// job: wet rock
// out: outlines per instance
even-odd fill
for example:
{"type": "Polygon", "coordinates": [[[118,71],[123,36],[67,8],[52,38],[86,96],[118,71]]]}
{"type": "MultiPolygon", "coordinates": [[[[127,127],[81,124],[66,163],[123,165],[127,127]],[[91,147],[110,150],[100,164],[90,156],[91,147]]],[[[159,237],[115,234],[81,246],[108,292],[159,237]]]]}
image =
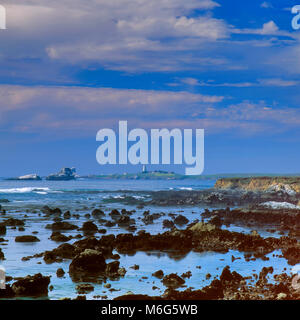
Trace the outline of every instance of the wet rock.
{"type": "Polygon", "coordinates": [[[46,225],[47,230],[48,229],[52,229],[53,231],[57,231],[62,230],[60,231],[67,230],[76,230],[79,228],[75,225],[71,224],[67,222],[54,222],[56,223],[46,225]]]}
{"type": "Polygon", "coordinates": [[[119,275],[118,274],[118,273],[120,262],[118,261],[115,261],[108,263],[106,267],[106,270],[105,271],[107,275],[111,277],[119,275]]]}
{"type": "Polygon", "coordinates": [[[184,225],[188,223],[189,221],[187,218],[182,215],[178,215],[174,220],[174,223],[178,225],[184,225]]]}
{"type": "Polygon", "coordinates": [[[219,228],[220,227],[222,226],[222,219],[219,217],[215,215],[216,216],[214,216],[207,222],[219,228]]]}
{"type": "Polygon", "coordinates": [[[10,218],[5,220],[0,224],[2,225],[14,227],[19,226],[24,226],[25,224],[25,222],[24,221],[19,219],[10,218]]]}
{"type": "Polygon", "coordinates": [[[71,218],[71,214],[70,211],[66,211],[63,215],[63,218],[66,219],[70,219],[71,218]]]}
{"type": "Polygon", "coordinates": [[[45,205],[42,209],[42,212],[46,214],[47,215],[58,215],[58,216],[62,214],[62,212],[60,208],[56,208],[52,209],[50,207],[46,206],[45,205]]]}
{"type": "Polygon", "coordinates": [[[161,270],[159,270],[155,272],[151,275],[159,279],[162,279],[164,276],[164,272],[161,270]]]}
{"type": "Polygon", "coordinates": [[[76,291],[80,294],[84,294],[94,291],[94,286],[90,284],[81,284],[76,286],[76,291]]]}
{"type": "Polygon", "coordinates": [[[41,241],[35,236],[29,235],[25,235],[23,236],[19,236],[15,237],[15,242],[37,242],[41,241]]]}
{"type": "Polygon", "coordinates": [[[105,216],[105,214],[102,210],[98,209],[94,209],[92,212],[92,216],[96,218],[103,216],[105,216]]]}
{"type": "Polygon", "coordinates": [[[177,288],[181,286],[185,283],[185,280],[180,277],[176,274],[172,273],[173,274],[167,275],[165,276],[162,281],[165,286],[173,288],[177,288]]]}
{"type": "Polygon", "coordinates": [[[63,260],[61,259],[72,259],[75,255],[75,248],[73,245],[66,243],[64,243],[59,246],[51,251],[46,251],[44,254],[44,261],[47,263],[59,262],[63,260]]]}
{"type": "Polygon", "coordinates": [[[86,223],[85,221],[81,229],[82,230],[86,232],[96,232],[98,231],[98,227],[92,222],[91,221],[87,221],[86,223]]]}
{"type": "Polygon", "coordinates": [[[19,226],[18,231],[22,232],[26,230],[25,229],[24,227],[20,227],[19,226]]]}
{"type": "Polygon", "coordinates": [[[116,222],[110,221],[108,221],[103,225],[107,227],[112,227],[116,225],[116,222]]]}
{"type": "Polygon", "coordinates": [[[288,263],[288,264],[292,265],[296,265],[296,264],[300,263],[300,246],[294,246],[296,247],[291,247],[283,250],[282,253],[284,258],[287,259],[288,263]]]}
{"type": "Polygon", "coordinates": [[[43,296],[48,294],[48,288],[50,281],[50,277],[44,276],[43,277],[40,273],[33,276],[28,276],[17,281],[12,285],[12,289],[16,296],[28,296],[26,297],[35,296],[43,296]]]}
{"type": "Polygon", "coordinates": [[[236,284],[240,283],[240,282],[243,278],[241,275],[234,271],[232,272],[231,273],[230,268],[231,267],[227,266],[223,269],[222,273],[220,277],[220,281],[224,284],[228,283],[228,282],[232,284],[236,284]]]}
{"type": "Polygon", "coordinates": [[[84,274],[95,274],[99,273],[104,272],[106,268],[106,264],[105,259],[102,253],[98,251],[90,249],[86,249],[74,258],[71,263],[69,267],[69,271],[70,275],[74,275],[83,273],[84,274]]]}
{"type": "Polygon", "coordinates": [[[0,224],[0,235],[5,235],[6,233],[6,225],[2,224],[0,224]]]}
{"type": "Polygon", "coordinates": [[[50,239],[57,242],[66,242],[70,240],[70,238],[57,231],[55,231],[51,234],[50,239]]]}
{"type": "Polygon", "coordinates": [[[0,250],[0,260],[5,260],[5,259],[4,252],[3,254],[1,247],[0,250]]]}
{"type": "Polygon", "coordinates": [[[65,271],[61,268],[60,268],[58,269],[57,269],[56,273],[57,277],[61,278],[62,277],[65,275],[65,271]]]}
{"type": "Polygon", "coordinates": [[[167,219],[163,221],[163,228],[172,229],[175,225],[173,221],[169,220],[168,221],[167,219]]]}
{"type": "Polygon", "coordinates": [[[136,265],[136,264],[130,267],[130,268],[134,270],[139,270],[140,266],[139,268],[139,265],[136,265]]]}
{"type": "Polygon", "coordinates": [[[109,214],[113,219],[115,219],[119,218],[121,214],[120,213],[117,209],[113,209],[109,214]]]}

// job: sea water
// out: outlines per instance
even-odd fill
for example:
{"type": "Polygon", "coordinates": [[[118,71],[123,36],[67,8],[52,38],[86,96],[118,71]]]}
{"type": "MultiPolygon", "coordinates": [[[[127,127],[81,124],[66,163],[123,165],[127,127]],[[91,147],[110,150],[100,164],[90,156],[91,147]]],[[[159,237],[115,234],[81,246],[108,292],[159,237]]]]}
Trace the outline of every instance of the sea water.
{"type": "MultiPolygon", "coordinates": [[[[171,218],[167,214],[181,214],[187,217],[191,222],[197,219],[201,221],[201,215],[204,209],[198,206],[188,207],[162,207],[145,205],[144,209],[138,209],[136,205],[142,201],[146,203],[151,199],[151,192],[163,190],[202,190],[212,188],[215,180],[101,180],[81,179],[74,181],[6,181],[2,179],[0,183],[0,199],[7,199],[9,203],[2,203],[2,207],[7,210],[7,216],[0,216],[0,220],[9,217],[25,219],[25,231],[21,232],[16,229],[8,228],[7,233],[4,237],[8,242],[0,243],[0,247],[7,258],[0,263],[5,267],[7,275],[14,277],[22,277],[39,273],[50,276],[53,289],[49,294],[49,299],[58,299],[66,297],[74,298],[78,295],[75,288],[79,283],[73,283],[68,274],[70,260],[65,260],[60,263],[46,264],[42,258],[34,258],[28,261],[21,261],[22,257],[29,256],[56,248],[60,244],[49,239],[52,231],[45,228],[46,224],[51,223],[51,218],[38,214],[43,206],[47,205],[53,208],[59,207],[63,212],[68,210],[73,214],[79,214],[78,218],[71,217],[68,221],[81,227],[84,222],[88,220],[84,215],[91,212],[95,208],[101,208],[107,215],[111,209],[118,209],[137,210],[132,216],[136,221],[137,231],[142,229],[154,234],[166,231],[162,226],[162,220],[171,218]],[[155,214],[162,212],[166,214],[152,223],[146,226],[141,220],[146,209],[155,214]],[[29,235],[35,231],[41,242],[31,243],[17,243],[13,240],[19,235],[29,235]],[[57,268],[63,268],[66,273],[63,278],[57,278],[56,273],[57,268]],[[125,203],[130,199],[130,205],[125,203]]],[[[201,253],[191,252],[186,255],[177,255],[171,252],[138,252],[133,255],[120,254],[120,267],[124,267],[127,271],[125,277],[115,280],[106,280],[114,290],[110,291],[104,287],[102,283],[92,283],[96,289],[87,295],[87,299],[93,299],[94,295],[110,299],[129,292],[137,294],[160,295],[164,292],[165,288],[160,280],[152,276],[154,272],[161,269],[165,274],[176,273],[180,275],[188,271],[192,272],[192,277],[186,280],[186,286],[198,289],[209,284],[214,277],[220,275],[223,268],[227,265],[244,276],[249,276],[259,273],[263,266],[273,266],[275,274],[283,272],[285,267],[289,273],[290,268],[285,259],[277,257],[282,252],[274,252],[268,255],[269,261],[258,260],[246,262],[243,253],[236,251],[230,251],[225,254],[210,252],[201,253]],[[135,270],[129,267],[139,264],[139,270],[135,270]],[[205,277],[208,273],[212,276],[209,280],[205,277]],[[232,262],[232,256],[239,259],[232,262]]],[[[107,228],[107,234],[127,233],[127,231],[117,226],[107,228]]],[[[251,233],[250,229],[231,225],[230,230],[246,233],[251,233]]],[[[277,234],[270,234],[265,230],[257,230],[263,236],[280,236],[277,234]]],[[[66,235],[77,235],[78,231],[63,232],[66,235]]],[[[68,243],[76,242],[72,240],[68,243]]]]}

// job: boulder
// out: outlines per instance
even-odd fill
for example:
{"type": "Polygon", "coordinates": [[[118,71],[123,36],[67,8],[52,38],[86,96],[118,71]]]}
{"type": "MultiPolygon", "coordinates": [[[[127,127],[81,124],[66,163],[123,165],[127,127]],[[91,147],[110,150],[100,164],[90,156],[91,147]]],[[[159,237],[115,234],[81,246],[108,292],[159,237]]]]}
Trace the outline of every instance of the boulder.
{"type": "Polygon", "coordinates": [[[28,276],[17,281],[12,285],[12,289],[16,296],[43,296],[48,294],[48,288],[50,281],[50,277],[44,276],[43,277],[40,273],[33,276],[28,276]]]}
{"type": "Polygon", "coordinates": [[[23,236],[19,236],[15,237],[15,242],[37,242],[41,241],[35,236],[29,235],[25,235],[23,236]]]}
{"type": "Polygon", "coordinates": [[[105,272],[106,266],[105,258],[101,252],[91,249],[85,249],[84,251],[77,255],[75,257],[72,261],[69,267],[69,271],[70,275],[76,275],[76,273],[91,274],[95,274],[103,272],[105,272]]]}

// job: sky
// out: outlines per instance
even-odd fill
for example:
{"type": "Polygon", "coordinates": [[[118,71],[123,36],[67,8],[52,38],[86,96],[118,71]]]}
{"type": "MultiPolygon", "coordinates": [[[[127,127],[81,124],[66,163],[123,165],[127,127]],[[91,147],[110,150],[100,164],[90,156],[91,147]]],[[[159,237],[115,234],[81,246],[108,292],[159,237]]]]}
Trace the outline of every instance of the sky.
{"type": "MultiPolygon", "coordinates": [[[[79,174],[92,174],[140,171],[142,166],[100,166],[95,159],[99,142],[95,141],[98,130],[105,128],[117,129],[119,120],[127,120],[129,128],[142,128],[146,129],[175,128],[205,129],[205,174],[226,173],[299,173],[300,153],[300,30],[293,30],[291,8],[300,2],[287,0],[252,1],[227,0],[33,0],[0,0],[7,13],[7,29],[0,32],[0,176],[16,176],[31,173],[46,175],[57,171],[64,166],[75,166],[79,174]]],[[[161,169],[183,172],[185,166],[149,166],[154,170],[161,169]]]]}

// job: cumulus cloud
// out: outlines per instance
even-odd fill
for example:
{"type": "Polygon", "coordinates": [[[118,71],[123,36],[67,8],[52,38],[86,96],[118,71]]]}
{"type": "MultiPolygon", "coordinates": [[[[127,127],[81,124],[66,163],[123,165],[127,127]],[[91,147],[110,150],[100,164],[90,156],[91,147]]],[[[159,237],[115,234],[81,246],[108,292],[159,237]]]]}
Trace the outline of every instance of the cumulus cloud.
{"type": "Polygon", "coordinates": [[[0,110],[0,121],[2,131],[45,135],[49,137],[77,137],[94,135],[102,127],[115,127],[119,120],[128,120],[131,127],[156,128],[167,127],[204,128],[211,133],[223,132],[227,130],[237,130],[242,133],[249,134],[255,134],[263,132],[269,127],[272,132],[283,131],[300,126],[300,110],[291,108],[276,108],[262,103],[254,103],[247,101],[240,104],[227,106],[223,96],[213,96],[191,93],[183,91],[177,92],[167,91],[135,90],[104,88],[60,87],[40,87],[6,86],[1,85],[0,90],[0,97],[2,97],[2,106],[0,110]]]}

